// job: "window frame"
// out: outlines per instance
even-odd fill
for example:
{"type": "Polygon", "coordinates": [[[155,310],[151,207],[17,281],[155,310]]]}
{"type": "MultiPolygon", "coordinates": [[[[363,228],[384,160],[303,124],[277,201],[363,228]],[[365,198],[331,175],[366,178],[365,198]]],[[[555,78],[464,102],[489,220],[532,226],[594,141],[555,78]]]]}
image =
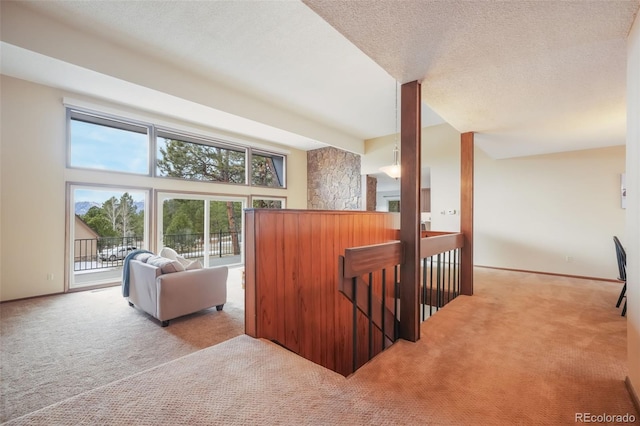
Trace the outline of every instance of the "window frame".
{"type": "MultiPolygon", "coordinates": [[[[183,130],[177,130],[168,126],[154,124],[151,120],[147,121],[129,118],[114,114],[66,104],[66,167],[72,169],[138,176],[145,176],[154,178],[183,180],[192,182],[211,183],[223,185],[234,185],[287,190],[287,182],[288,154],[272,150],[267,147],[255,146],[250,143],[240,143],[226,140],[222,137],[216,137],[183,130]],[[131,131],[143,134],[140,130],[145,129],[148,140],[147,148],[148,152],[148,173],[139,173],[116,170],[74,166],[71,162],[72,144],[71,120],[76,120],[126,131],[131,131]],[[207,181],[160,175],[157,168],[158,154],[157,138],[171,138],[171,136],[185,142],[242,152],[244,152],[245,161],[244,170],[245,183],[239,183],[220,181],[207,181]],[[282,175],[279,180],[282,185],[278,186],[257,185],[253,183],[253,153],[266,157],[278,157],[282,159],[282,175]]],[[[278,167],[274,164],[278,178],[278,167]]]]}
{"type": "Polygon", "coordinates": [[[151,156],[153,140],[152,141],[153,126],[150,124],[109,114],[71,107],[66,107],[66,168],[128,175],[153,177],[152,160],[151,156]],[[147,173],[138,173],[112,169],[77,166],[72,164],[72,120],[88,123],[141,134],[146,134],[147,138],[147,173]],[[144,133],[138,130],[146,129],[144,133]]]}
{"type": "Polygon", "coordinates": [[[256,148],[249,148],[249,154],[250,168],[248,171],[250,179],[249,185],[252,186],[262,188],[287,189],[287,161],[288,159],[286,155],[262,149],[256,148]],[[254,184],[253,181],[253,158],[254,154],[259,155],[263,157],[278,157],[282,158],[282,176],[279,176],[278,169],[274,162],[275,174],[280,178],[281,186],[273,186],[254,184]]]}
{"type": "MultiPolygon", "coordinates": [[[[76,282],[74,263],[75,263],[75,243],[76,239],[75,230],[75,192],[76,190],[133,192],[143,194],[145,206],[144,214],[142,247],[153,251],[155,248],[155,242],[152,238],[152,225],[155,220],[153,209],[154,196],[154,192],[152,188],[143,186],[133,186],[116,184],[92,183],[85,182],[67,181],[65,192],[66,217],[65,222],[66,235],[65,242],[65,254],[67,258],[65,270],[65,291],[79,291],[112,286],[115,281],[112,277],[102,278],[92,280],[90,284],[80,284],[76,282]]],[[[95,269],[95,273],[102,273],[106,269],[95,269]]]]}
{"type": "Polygon", "coordinates": [[[287,197],[264,196],[262,196],[264,195],[252,195],[249,201],[249,203],[251,207],[249,208],[257,208],[253,206],[254,201],[262,201],[260,200],[269,201],[278,201],[282,202],[282,207],[279,209],[286,209],[287,197]]]}
{"type": "Polygon", "coordinates": [[[232,143],[212,138],[197,135],[186,132],[177,131],[167,128],[154,126],[153,139],[154,148],[153,161],[153,177],[164,179],[173,179],[193,182],[210,183],[228,185],[250,186],[248,183],[249,174],[247,164],[250,159],[250,147],[232,143]],[[184,178],[172,176],[163,176],[158,173],[158,163],[159,157],[158,138],[171,139],[175,139],[183,142],[240,152],[244,152],[244,182],[240,183],[223,181],[212,181],[184,178]]]}

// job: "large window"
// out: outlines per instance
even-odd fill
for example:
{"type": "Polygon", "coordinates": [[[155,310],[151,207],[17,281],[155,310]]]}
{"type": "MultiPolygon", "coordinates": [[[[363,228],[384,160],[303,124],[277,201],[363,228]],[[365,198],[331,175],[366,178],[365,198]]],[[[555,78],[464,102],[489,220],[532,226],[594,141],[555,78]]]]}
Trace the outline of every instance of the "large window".
{"type": "Polygon", "coordinates": [[[69,165],[73,167],[142,174],[149,174],[149,127],[108,119],[74,111],[70,111],[69,129],[70,133],[69,165]]]}
{"type": "Polygon", "coordinates": [[[245,172],[246,149],[239,148],[218,144],[208,144],[203,141],[197,141],[186,137],[159,131],[157,137],[157,176],[178,178],[201,181],[244,184],[246,181],[245,172]]]}
{"type": "MultiPolygon", "coordinates": [[[[158,127],[153,123],[85,110],[69,108],[67,112],[68,144],[67,167],[79,169],[73,173],[75,182],[68,184],[68,272],[70,288],[83,288],[113,284],[121,280],[123,261],[128,253],[137,249],[158,250],[164,246],[172,247],[184,256],[199,259],[207,266],[242,262],[242,209],[250,205],[248,196],[238,196],[235,191],[207,184],[285,188],[286,156],[256,147],[197,134],[158,127]],[[184,185],[178,182],[169,182],[168,178],[194,181],[203,183],[184,185]],[[188,193],[181,193],[183,185],[190,188],[188,193]],[[148,208],[152,198],[154,209],[148,208]],[[138,176],[123,176],[123,172],[138,176]],[[149,237],[154,229],[154,238],[149,237]]],[[[264,208],[284,208],[285,197],[260,197],[253,198],[253,206],[264,208]]]]}
{"type": "Polygon", "coordinates": [[[68,163],[70,167],[129,173],[207,182],[239,184],[277,188],[284,188],[286,184],[286,159],[284,155],[250,148],[205,137],[189,136],[174,131],[157,129],[152,123],[139,123],[92,113],[69,109],[69,146],[68,163]],[[155,167],[151,168],[151,153],[155,151],[155,167]]]}

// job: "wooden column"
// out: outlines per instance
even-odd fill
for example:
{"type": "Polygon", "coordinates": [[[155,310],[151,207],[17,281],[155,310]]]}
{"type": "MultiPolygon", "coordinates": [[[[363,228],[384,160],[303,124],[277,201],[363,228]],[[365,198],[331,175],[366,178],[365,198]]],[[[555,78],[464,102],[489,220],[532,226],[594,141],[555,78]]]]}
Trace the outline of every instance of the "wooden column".
{"type": "Polygon", "coordinates": [[[464,295],[473,295],[473,220],[474,198],[474,132],[468,132],[461,135],[461,192],[460,215],[460,230],[464,235],[464,245],[461,250],[460,271],[460,292],[464,295]]]}
{"type": "Polygon", "coordinates": [[[421,120],[421,85],[416,81],[401,85],[401,191],[400,216],[401,220],[400,239],[403,243],[404,261],[400,269],[400,325],[399,330],[401,338],[411,341],[419,341],[420,331],[419,312],[418,308],[419,286],[420,235],[419,231],[420,217],[421,120]]]}

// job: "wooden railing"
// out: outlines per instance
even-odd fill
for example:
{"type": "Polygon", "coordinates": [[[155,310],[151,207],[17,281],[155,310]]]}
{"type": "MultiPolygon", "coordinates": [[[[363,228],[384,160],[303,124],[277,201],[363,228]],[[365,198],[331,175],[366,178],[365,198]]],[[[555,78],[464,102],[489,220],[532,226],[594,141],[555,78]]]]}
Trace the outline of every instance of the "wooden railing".
{"type": "MultiPolygon", "coordinates": [[[[246,234],[245,243],[245,332],[250,336],[272,340],[303,357],[346,376],[352,372],[353,313],[352,304],[338,290],[342,280],[338,275],[340,257],[347,248],[393,241],[394,237],[393,216],[385,213],[354,211],[327,211],[251,209],[245,211],[246,234]]],[[[367,352],[364,340],[360,339],[359,352],[367,352]]],[[[369,334],[363,318],[360,333],[369,334]]]]}
{"type": "MultiPolygon", "coordinates": [[[[352,372],[356,370],[393,343],[398,337],[397,330],[401,307],[398,299],[399,285],[412,285],[401,280],[399,276],[399,266],[403,263],[402,246],[400,240],[388,243],[348,248],[341,260],[339,272],[343,280],[339,288],[352,305],[352,372]]],[[[428,318],[460,294],[460,275],[459,271],[460,249],[464,243],[463,233],[441,233],[435,232],[420,240],[420,251],[421,265],[420,282],[413,285],[420,285],[418,304],[422,322],[428,318]]]]}
{"type": "Polygon", "coordinates": [[[411,303],[425,311],[438,310],[459,293],[458,250],[463,244],[462,234],[431,233],[420,241],[420,254],[423,273],[415,283],[403,283],[399,268],[405,261],[401,242],[396,240],[398,232],[392,228],[394,219],[390,214],[372,212],[251,209],[245,211],[246,227],[245,250],[245,332],[250,336],[272,340],[303,357],[346,376],[391,345],[398,337],[401,304],[398,298],[402,286],[416,285],[416,297],[411,303]]]}
{"type": "Polygon", "coordinates": [[[420,291],[421,321],[424,321],[460,294],[460,250],[464,245],[464,237],[462,233],[441,233],[421,239],[420,244],[421,274],[420,291]]]}
{"type": "Polygon", "coordinates": [[[398,337],[399,313],[398,291],[399,279],[399,266],[402,262],[402,246],[399,240],[387,243],[346,249],[344,256],[340,256],[339,268],[342,279],[339,286],[340,292],[345,295],[352,304],[352,372],[396,341],[398,337]]]}

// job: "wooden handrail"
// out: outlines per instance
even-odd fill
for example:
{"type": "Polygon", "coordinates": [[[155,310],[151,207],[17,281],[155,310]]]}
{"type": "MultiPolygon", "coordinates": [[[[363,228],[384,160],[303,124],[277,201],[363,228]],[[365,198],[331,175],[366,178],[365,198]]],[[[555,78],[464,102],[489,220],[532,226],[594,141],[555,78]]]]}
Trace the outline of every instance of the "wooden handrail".
{"type": "MultiPolygon", "coordinates": [[[[356,330],[358,322],[356,312],[360,311],[369,321],[369,346],[371,342],[371,327],[374,326],[382,332],[384,341],[383,350],[398,337],[396,331],[400,325],[399,314],[401,302],[396,298],[400,290],[396,285],[398,269],[404,261],[402,241],[389,241],[389,242],[364,246],[346,248],[343,256],[339,256],[339,279],[338,290],[353,304],[354,342],[353,370],[359,367],[355,349],[357,343],[356,330]],[[389,297],[389,293],[382,287],[382,294],[373,293],[374,279],[376,283],[377,293],[381,292],[379,285],[383,280],[386,285],[393,284],[395,297],[389,297]],[[394,279],[389,282],[389,273],[394,274],[394,279]],[[389,298],[391,302],[385,303],[389,298]]],[[[460,249],[464,244],[464,234],[436,232],[420,239],[420,259],[426,259],[436,255],[460,249]]],[[[451,299],[450,289],[444,289],[444,282],[440,282],[440,267],[438,263],[437,283],[435,287],[421,287],[418,305],[435,304],[437,310],[451,299]],[[446,297],[446,302],[441,302],[446,297]]],[[[374,355],[369,347],[369,360],[374,355]]],[[[451,265],[445,270],[451,273],[451,265]]]]}
{"type": "Polygon", "coordinates": [[[390,242],[345,249],[343,276],[345,278],[350,278],[357,277],[370,272],[392,267],[403,263],[402,245],[400,241],[392,241],[390,242]]]}
{"type": "MultiPolygon", "coordinates": [[[[342,278],[349,278],[358,277],[373,271],[389,268],[403,263],[403,255],[402,244],[399,240],[390,242],[358,247],[348,248],[345,251],[344,261],[342,265],[342,278]]],[[[426,258],[444,252],[463,247],[464,245],[464,235],[461,233],[442,233],[438,235],[422,238],[420,242],[420,258],[426,258]]]]}
{"type": "Polygon", "coordinates": [[[452,233],[443,235],[433,236],[421,239],[420,244],[420,258],[423,259],[444,252],[463,247],[464,245],[464,235],[461,233],[452,233]]]}

